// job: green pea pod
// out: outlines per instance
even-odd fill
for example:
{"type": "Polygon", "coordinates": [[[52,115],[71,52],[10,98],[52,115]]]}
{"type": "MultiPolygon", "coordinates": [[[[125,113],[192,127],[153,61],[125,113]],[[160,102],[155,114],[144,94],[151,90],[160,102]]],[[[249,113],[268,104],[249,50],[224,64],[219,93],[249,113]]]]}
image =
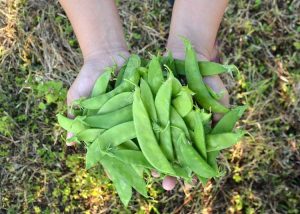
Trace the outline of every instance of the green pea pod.
{"type": "Polygon", "coordinates": [[[199,105],[203,106],[206,110],[210,110],[215,113],[224,113],[228,112],[228,109],[213,98],[208,91],[204,83],[198,66],[196,54],[191,44],[188,40],[183,38],[183,39],[185,46],[186,51],[185,68],[186,76],[188,84],[188,87],[194,92],[195,92],[194,98],[195,98],[199,105]]]}
{"type": "MultiPolygon", "coordinates": [[[[223,65],[218,63],[207,61],[199,61],[198,64],[198,66],[202,76],[209,76],[216,75],[224,73],[232,73],[232,71],[238,71],[237,67],[234,65],[223,65]]],[[[183,60],[179,60],[175,59],[175,65],[177,73],[181,75],[185,75],[185,63],[183,60]]]]}
{"type": "Polygon", "coordinates": [[[127,164],[129,164],[141,166],[151,169],[154,167],[146,160],[146,159],[141,151],[127,150],[116,150],[112,152],[112,155],[119,160],[127,164]]]}
{"type": "Polygon", "coordinates": [[[96,81],[92,90],[91,97],[94,97],[105,93],[107,89],[108,84],[111,77],[112,71],[110,70],[108,70],[104,72],[96,81]]]}
{"type": "Polygon", "coordinates": [[[174,97],[178,95],[181,91],[182,90],[182,86],[180,82],[177,78],[172,78],[172,97],[174,97]]]}
{"type": "Polygon", "coordinates": [[[87,127],[83,121],[78,119],[71,119],[64,116],[60,114],[56,114],[59,125],[67,131],[72,133],[75,134],[76,134],[86,129],[87,127]]]}
{"type": "MultiPolygon", "coordinates": [[[[170,117],[171,124],[172,128],[174,126],[182,130],[188,139],[191,139],[188,129],[184,121],[180,116],[179,114],[175,109],[175,108],[171,106],[170,117]]],[[[173,139],[173,133],[172,135],[172,139],[173,139]]],[[[175,142],[174,141],[174,140],[171,141],[175,142]]]]}
{"type": "Polygon", "coordinates": [[[126,68],[124,72],[124,77],[122,78],[126,79],[130,79],[134,74],[135,72],[136,74],[137,68],[139,68],[141,65],[141,60],[139,56],[134,54],[133,54],[129,57],[128,62],[126,68]]]}
{"type": "Polygon", "coordinates": [[[124,92],[119,94],[118,94],[108,100],[107,102],[103,104],[103,106],[99,109],[98,114],[103,114],[115,111],[122,108],[132,104],[133,100],[133,93],[131,92],[124,92]]]}
{"type": "Polygon", "coordinates": [[[139,74],[140,73],[136,72],[127,80],[129,81],[123,81],[119,86],[105,94],[102,94],[95,97],[89,98],[80,102],[80,106],[87,109],[100,109],[103,105],[105,103],[111,98],[114,96],[123,92],[129,92],[133,90],[134,89],[134,85],[137,84],[140,78],[139,74]]]}
{"type": "Polygon", "coordinates": [[[96,138],[100,136],[105,130],[103,129],[86,129],[82,131],[77,134],[76,137],[79,139],[77,140],[88,142],[92,142],[96,140],[96,138]]]}
{"type": "Polygon", "coordinates": [[[187,169],[180,166],[176,164],[173,164],[173,167],[175,172],[177,176],[178,177],[182,178],[187,181],[192,181],[192,177],[190,172],[187,169]]]}
{"type": "Polygon", "coordinates": [[[94,128],[108,129],[114,126],[125,122],[132,121],[133,118],[132,113],[132,105],[128,105],[128,106],[122,108],[115,111],[104,114],[95,115],[91,116],[87,116],[84,120],[85,123],[94,128]]]}
{"type": "Polygon", "coordinates": [[[168,78],[161,86],[159,89],[155,98],[155,107],[157,112],[158,118],[158,120],[163,129],[160,133],[159,136],[160,146],[166,157],[170,160],[174,160],[174,155],[171,137],[170,120],[170,105],[171,101],[172,85],[172,78],[168,78]]]}
{"type": "Polygon", "coordinates": [[[200,177],[202,176],[197,176],[200,181],[204,187],[206,185],[209,179],[208,178],[200,177]]]}
{"type": "Polygon", "coordinates": [[[223,98],[224,96],[225,91],[223,89],[222,91],[218,93],[216,92],[210,87],[206,84],[205,85],[210,94],[215,100],[219,100],[223,98]]]}
{"type": "Polygon", "coordinates": [[[207,150],[208,152],[217,151],[228,148],[234,145],[241,139],[244,134],[245,133],[241,131],[236,133],[231,133],[211,134],[206,136],[207,146],[207,150]]]}
{"type": "MultiPolygon", "coordinates": [[[[218,134],[222,133],[231,132],[233,129],[236,123],[241,117],[246,109],[246,106],[238,106],[227,113],[222,117],[216,125],[211,132],[211,134],[218,134]]],[[[207,160],[210,165],[215,169],[217,169],[217,163],[216,158],[218,157],[219,153],[219,151],[208,152],[208,158],[207,160]]]]}
{"type": "Polygon", "coordinates": [[[157,93],[160,87],[164,81],[164,79],[162,71],[161,66],[157,57],[156,58],[154,55],[149,64],[148,75],[148,82],[150,87],[153,94],[154,96],[157,93]]]}
{"type": "Polygon", "coordinates": [[[135,150],[139,151],[139,147],[131,140],[128,140],[118,146],[118,149],[129,150],[135,150]]]}
{"type": "Polygon", "coordinates": [[[124,74],[128,61],[127,59],[126,61],[122,67],[120,69],[117,76],[114,87],[115,88],[121,84],[124,78],[124,74]]]}
{"type": "Polygon", "coordinates": [[[88,169],[92,167],[102,160],[106,153],[111,147],[115,147],[127,141],[136,137],[136,134],[134,128],[132,120],[131,122],[123,123],[113,127],[107,130],[96,139],[92,144],[87,147],[86,160],[86,168],[88,169]]]}
{"type": "Polygon", "coordinates": [[[207,164],[205,160],[201,157],[193,147],[191,144],[190,145],[184,135],[181,135],[178,145],[181,152],[183,156],[185,165],[193,171],[199,176],[206,178],[210,178],[215,176],[218,174],[217,173],[212,167],[207,164]]]}
{"type": "Polygon", "coordinates": [[[143,178],[139,176],[133,168],[129,165],[122,162],[115,158],[109,156],[105,156],[101,161],[101,163],[106,171],[108,172],[108,174],[116,179],[125,181],[128,184],[138,191],[139,193],[145,197],[148,197],[147,193],[146,184],[143,179],[143,178]]]}
{"type": "Polygon", "coordinates": [[[179,128],[174,126],[173,125],[171,129],[172,139],[177,159],[180,165],[186,167],[185,160],[184,156],[180,149],[180,145],[181,141],[180,140],[182,137],[182,135],[185,135],[183,131],[179,128]]]}
{"type": "Polygon", "coordinates": [[[150,88],[148,84],[145,80],[141,79],[140,84],[141,96],[142,102],[143,102],[149,116],[151,120],[152,121],[156,122],[158,121],[157,117],[157,113],[155,107],[153,95],[150,88]]]}
{"type": "Polygon", "coordinates": [[[169,51],[168,54],[163,63],[167,66],[168,66],[168,68],[172,71],[175,76],[177,76],[175,61],[173,57],[172,52],[169,51]]]}
{"type": "Polygon", "coordinates": [[[187,91],[183,90],[172,100],[172,104],[176,110],[180,115],[181,117],[185,117],[193,108],[193,101],[192,97],[187,91]]]}
{"type": "Polygon", "coordinates": [[[148,75],[148,69],[144,67],[140,67],[137,69],[140,75],[143,79],[147,81],[148,75]]]}
{"type": "Polygon", "coordinates": [[[123,203],[125,207],[127,207],[130,200],[131,200],[132,194],[132,187],[127,183],[121,179],[120,179],[113,177],[112,176],[112,181],[114,185],[122,203],[123,203]]]}
{"type": "Polygon", "coordinates": [[[159,171],[168,174],[174,175],[175,173],[171,165],[161,150],[156,139],[152,129],[151,123],[144,105],[141,99],[140,88],[136,87],[134,94],[133,109],[133,119],[137,137],[139,145],[145,157],[151,165],[159,171]]]}
{"type": "Polygon", "coordinates": [[[217,134],[227,132],[231,132],[233,129],[237,121],[240,119],[247,107],[245,106],[240,106],[236,107],[224,115],[215,126],[212,131],[211,134],[217,134]]]}
{"type": "Polygon", "coordinates": [[[107,130],[101,134],[100,139],[98,142],[100,143],[100,147],[105,151],[110,148],[113,147],[115,147],[125,142],[134,138],[136,138],[136,133],[133,121],[129,121],[129,122],[122,123],[115,126],[107,130]]]}
{"type": "Polygon", "coordinates": [[[205,135],[203,126],[200,115],[199,113],[201,112],[196,111],[195,118],[195,122],[194,137],[194,143],[196,148],[202,157],[206,160],[207,158],[207,152],[205,139],[205,135]]]}

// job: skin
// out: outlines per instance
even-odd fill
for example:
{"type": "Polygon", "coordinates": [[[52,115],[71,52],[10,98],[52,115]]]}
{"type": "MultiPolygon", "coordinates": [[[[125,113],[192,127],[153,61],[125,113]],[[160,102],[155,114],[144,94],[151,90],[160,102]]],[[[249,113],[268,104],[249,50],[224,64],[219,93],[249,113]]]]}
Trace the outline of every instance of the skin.
{"type": "MultiPolygon", "coordinates": [[[[94,0],[77,0],[75,5],[72,1],[66,0],[59,0],[72,24],[80,45],[84,59],[84,63],[77,77],[70,88],[67,95],[67,102],[69,106],[73,101],[83,96],[89,96],[96,80],[103,71],[105,67],[113,65],[115,61],[119,67],[124,63],[124,59],[121,55],[128,57],[129,55],[124,36],[121,22],[115,4],[113,0],[102,1],[94,0]]],[[[167,44],[167,49],[173,52],[174,58],[180,59],[184,59],[184,49],[183,44],[178,35],[184,36],[190,40],[196,49],[199,60],[211,60],[215,59],[217,53],[214,48],[217,32],[225,10],[228,0],[176,0],[173,10],[170,32],[167,44]]],[[[226,91],[221,101],[225,105],[229,106],[229,96],[221,79],[217,75],[204,78],[204,80],[215,92],[226,91]]],[[[168,176],[163,181],[163,187],[167,190],[173,189],[176,183],[176,179],[168,176]]],[[[223,115],[214,115],[214,120],[217,121],[223,115]]],[[[67,137],[72,136],[69,132],[67,137]]]]}

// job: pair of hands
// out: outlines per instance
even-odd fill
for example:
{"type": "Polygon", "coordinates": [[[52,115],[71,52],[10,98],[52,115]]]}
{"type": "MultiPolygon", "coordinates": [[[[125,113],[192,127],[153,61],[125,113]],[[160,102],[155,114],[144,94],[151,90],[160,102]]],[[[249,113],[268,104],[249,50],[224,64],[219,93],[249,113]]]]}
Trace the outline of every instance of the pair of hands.
{"type": "MultiPolygon", "coordinates": [[[[93,89],[94,84],[97,79],[103,72],[105,68],[111,66],[115,63],[120,67],[125,61],[123,57],[128,57],[129,55],[128,50],[119,50],[111,53],[105,52],[100,52],[86,59],[83,66],[80,71],[77,77],[73,83],[68,91],[67,96],[67,104],[71,105],[73,101],[78,99],[81,97],[88,97],[93,89]]],[[[205,77],[204,80],[214,91],[218,92],[225,91],[224,95],[220,102],[227,106],[229,105],[229,96],[227,91],[222,81],[218,75],[214,75],[216,76],[205,77]]],[[[176,178],[168,176],[163,179],[162,185],[165,190],[171,190],[175,187],[176,183],[176,178]]],[[[184,58],[184,51],[181,52],[176,52],[174,55],[175,58],[184,58]]],[[[204,56],[200,53],[198,55],[199,60],[207,60],[205,61],[213,60],[208,57],[204,56]]],[[[214,122],[220,119],[221,115],[214,115],[214,122]]],[[[159,177],[160,175],[156,172],[152,171],[152,177],[159,177]]],[[[213,59],[216,58],[217,52],[215,49],[213,59]]],[[[74,145],[74,143],[69,143],[68,146],[74,145]]],[[[67,138],[72,136],[69,132],[67,138]]],[[[72,118],[72,114],[68,116],[72,118]]]]}

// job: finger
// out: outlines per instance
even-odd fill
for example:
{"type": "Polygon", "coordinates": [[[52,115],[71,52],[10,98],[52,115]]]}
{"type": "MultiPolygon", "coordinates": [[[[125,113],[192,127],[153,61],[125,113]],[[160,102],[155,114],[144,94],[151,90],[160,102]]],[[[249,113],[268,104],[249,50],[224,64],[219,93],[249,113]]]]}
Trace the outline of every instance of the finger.
{"type": "Polygon", "coordinates": [[[166,190],[168,191],[172,190],[175,186],[177,181],[175,177],[167,176],[166,176],[163,181],[162,183],[162,187],[166,190]]]}
{"type": "MultiPolygon", "coordinates": [[[[222,81],[218,75],[213,75],[215,76],[209,76],[204,78],[204,82],[217,93],[218,93],[222,92],[223,94],[222,98],[218,101],[229,108],[229,95],[227,90],[225,86],[222,81]]],[[[213,117],[213,122],[215,122],[219,120],[224,115],[222,114],[214,114],[213,117]]]]}

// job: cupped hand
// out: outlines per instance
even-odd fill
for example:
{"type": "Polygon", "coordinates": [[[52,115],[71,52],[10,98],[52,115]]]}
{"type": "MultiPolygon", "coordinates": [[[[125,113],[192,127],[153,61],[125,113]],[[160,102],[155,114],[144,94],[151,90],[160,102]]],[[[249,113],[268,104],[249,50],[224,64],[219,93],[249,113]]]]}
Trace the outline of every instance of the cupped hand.
{"type": "MultiPolygon", "coordinates": [[[[115,53],[96,54],[86,59],[79,73],[71,86],[68,91],[67,96],[67,106],[71,106],[72,102],[82,97],[87,97],[89,96],[98,77],[104,72],[105,68],[112,66],[115,64],[119,67],[124,63],[125,59],[130,54],[126,51],[120,51],[115,53]]],[[[67,133],[67,139],[72,137],[72,133],[67,133]]],[[[69,146],[76,144],[74,142],[71,142],[66,144],[69,146]]],[[[73,117],[69,112],[68,117],[73,118],[73,117]]]]}

